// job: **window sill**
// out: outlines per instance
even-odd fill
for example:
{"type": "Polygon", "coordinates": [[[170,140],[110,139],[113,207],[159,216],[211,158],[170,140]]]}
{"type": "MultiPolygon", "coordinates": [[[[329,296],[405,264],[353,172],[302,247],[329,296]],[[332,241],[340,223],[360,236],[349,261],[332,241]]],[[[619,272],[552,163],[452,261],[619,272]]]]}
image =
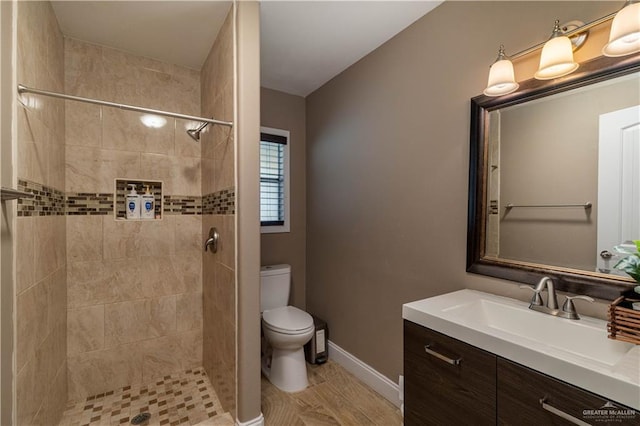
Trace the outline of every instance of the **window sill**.
{"type": "Polygon", "coordinates": [[[261,226],[261,233],[263,234],[278,233],[289,233],[290,229],[288,224],[284,224],[286,225],[278,226],[261,226]]]}

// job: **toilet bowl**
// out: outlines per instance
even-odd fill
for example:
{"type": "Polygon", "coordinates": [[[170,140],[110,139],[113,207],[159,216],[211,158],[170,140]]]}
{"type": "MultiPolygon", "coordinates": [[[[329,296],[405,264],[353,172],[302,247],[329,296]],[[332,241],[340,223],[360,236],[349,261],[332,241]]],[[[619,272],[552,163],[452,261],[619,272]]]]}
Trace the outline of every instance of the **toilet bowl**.
{"type": "Polygon", "coordinates": [[[263,373],[276,387],[287,392],[296,392],[305,389],[308,385],[308,381],[303,346],[312,338],[314,331],[313,318],[308,313],[291,306],[287,306],[263,312],[262,326],[265,337],[271,348],[270,361],[267,357],[263,363],[263,373]]]}
{"type": "Polygon", "coordinates": [[[262,357],[262,371],[272,384],[285,392],[296,392],[305,389],[308,385],[308,381],[303,347],[312,337],[315,329],[312,317],[308,313],[293,306],[287,306],[290,284],[290,265],[276,265],[261,268],[261,292],[262,330],[267,343],[267,347],[262,357]]]}

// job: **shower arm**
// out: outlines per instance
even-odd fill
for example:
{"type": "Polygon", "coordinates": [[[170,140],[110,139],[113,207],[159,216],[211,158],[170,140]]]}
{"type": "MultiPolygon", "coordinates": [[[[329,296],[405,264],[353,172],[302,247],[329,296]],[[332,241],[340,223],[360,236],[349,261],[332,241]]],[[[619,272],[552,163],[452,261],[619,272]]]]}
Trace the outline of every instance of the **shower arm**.
{"type": "MultiPolygon", "coordinates": [[[[29,93],[62,99],[75,101],[111,107],[120,109],[157,115],[165,116],[187,120],[197,121],[203,123],[197,128],[192,130],[198,133],[209,124],[214,124],[232,127],[234,122],[217,120],[212,118],[207,118],[177,113],[123,104],[76,96],[32,88],[19,84],[18,89],[18,94],[29,93]]],[[[193,137],[190,132],[189,135],[193,137]]]]}

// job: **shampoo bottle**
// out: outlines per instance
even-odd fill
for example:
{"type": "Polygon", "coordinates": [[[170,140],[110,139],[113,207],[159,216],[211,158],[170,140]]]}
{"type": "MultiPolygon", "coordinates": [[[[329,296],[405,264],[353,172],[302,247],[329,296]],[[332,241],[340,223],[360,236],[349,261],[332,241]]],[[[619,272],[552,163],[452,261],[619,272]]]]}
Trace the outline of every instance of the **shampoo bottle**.
{"type": "Polygon", "coordinates": [[[126,195],[126,215],[127,219],[140,219],[140,196],[136,193],[136,184],[129,184],[126,186],[130,187],[130,193],[126,195]]]}
{"type": "Polygon", "coordinates": [[[150,186],[146,184],[146,192],[141,197],[142,202],[141,205],[141,219],[154,219],[155,215],[154,200],[155,202],[154,195],[150,191],[150,186]]]}

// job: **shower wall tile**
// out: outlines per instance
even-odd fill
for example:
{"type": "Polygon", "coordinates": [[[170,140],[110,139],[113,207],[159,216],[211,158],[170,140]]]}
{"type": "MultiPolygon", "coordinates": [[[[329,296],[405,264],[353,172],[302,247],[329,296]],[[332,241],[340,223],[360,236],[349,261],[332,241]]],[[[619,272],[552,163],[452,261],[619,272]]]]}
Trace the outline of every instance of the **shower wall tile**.
{"type": "MultiPolygon", "coordinates": [[[[118,221],[109,214],[98,216],[68,216],[68,346],[68,390],[70,399],[74,400],[127,385],[140,384],[144,378],[163,376],[202,364],[202,337],[201,312],[187,312],[198,307],[197,296],[202,294],[201,146],[186,135],[186,129],[199,124],[168,118],[165,127],[154,129],[142,126],[139,113],[78,104],[65,110],[66,155],[66,192],[77,194],[113,194],[114,179],[161,180],[173,214],[164,214],[161,221],[118,221]],[[193,201],[198,203],[197,207],[186,206],[193,201]]],[[[200,72],[119,51],[65,38],[65,86],[67,93],[115,102],[200,116],[200,72]]]]}
{"type": "Polygon", "coordinates": [[[205,236],[202,232],[202,216],[177,215],[173,216],[174,224],[175,253],[179,255],[188,255],[200,258],[202,255],[204,241],[208,236],[208,229],[205,236]]]}
{"type": "Polygon", "coordinates": [[[215,272],[216,290],[216,304],[218,309],[223,312],[222,318],[227,321],[233,321],[235,314],[235,271],[217,262],[215,272]]]}
{"type": "Polygon", "coordinates": [[[180,371],[202,365],[202,334],[201,329],[185,332],[119,345],[109,349],[70,355],[68,360],[69,368],[69,398],[76,401],[88,395],[93,395],[115,389],[127,385],[133,385],[147,383],[156,378],[166,376],[169,371],[180,371]]]}
{"type": "Polygon", "coordinates": [[[53,425],[58,424],[60,419],[59,414],[60,407],[66,407],[67,401],[67,374],[66,359],[65,361],[58,370],[53,381],[49,392],[34,419],[34,424],[41,425],[53,425]]]}
{"type": "Polygon", "coordinates": [[[16,420],[18,425],[29,425],[34,424],[33,420],[48,393],[47,384],[43,382],[44,372],[44,368],[42,364],[42,359],[37,359],[35,356],[30,358],[26,364],[18,373],[16,379],[16,409],[17,407],[16,420]]]}
{"type": "Polygon", "coordinates": [[[35,267],[34,260],[35,256],[34,237],[34,221],[40,219],[33,217],[17,217],[16,222],[15,234],[20,238],[15,238],[16,250],[15,258],[16,260],[16,293],[19,294],[34,284],[35,278],[35,267]]]}
{"type": "Polygon", "coordinates": [[[101,106],[71,101],[65,101],[65,141],[66,145],[73,145],[97,147],[102,147],[102,129],[101,125],[102,115],[102,108],[101,106]]]}
{"type": "Polygon", "coordinates": [[[207,158],[203,156],[201,163],[201,168],[202,172],[201,176],[202,186],[202,194],[204,195],[213,193],[214,191],[213,172],[214,174],[214,160],[211,158],[207,158]]]}
{"type": "Polygon", "coordinates": [[[156,299],[149,299],[105,305],[105,321],[104,325],[105,341],[105,347],[110,348],[120,344],[134,342],[167,335],[176,332],[176,296],[168,296],[156,299]]]}
{"type": "MultiPolygon", "coordinates": [[[[51,274],[49,282],[48,297],[48,323],[51,329],[61,324],[67,325],[67,285],[66,278],[67,276],[66,265],[51,274]]],[[[66,341],[66,336],[64,340],[66,341]]]]}
{"type": "Polygon", "coordinates": [[[66,344],[67,340],[66,329],[66,324],[60,323],[53,327],[36,353],[36,357],[37,363],[41,365],[41,380],[50,386],[53,382],[59,367],[64,363],[66,356],[66,344]]]}
{"type": "Polygon", "coordinates": [[[141,121],[143,114],[110,108],[103,108],[102,115],[102,145],[104,149],[173,155],[174,151],[174,136],[175,120],[170,118],[159,117],[157,118],[166,120],[166,124],[158,128],[152,128],[144,126],[141,121]]]}
{"type": "Polygon", "coordinates": [[[129,344],[122,345],[109,349],[70,355],[67,360],[68,370],[68,385],[69,399],[74,402],[91,395],[94,395],[128,385],[142,383],[142,359],[139,342],[129,344]]]}
{"type": "Polygon", "coordinates": [[[141,343],[140,351],[142,358],[142,382],[148,382],[156,378],[166,376],[168,371],[179,371],[197,367],[202,365],[202,330],[195,330],[156,339],[147,340],[141,343]]]}
{"type": "MultiPolygon", "coordinates": [[[[50,145],[48,156],[49,166],[49,186],[50,186],[64,192],[66,176],[65,167],[66,155],[64,141],[64,124],[56,130],[54,138],[56,142],[50,145]]],[[[64,109],[62,106],[58,121],[64,122],[64,109]]]]}
{"type": "Polygon", "coordinates": [[[201,196],[201,175],[200,158],[184,157],[178,157],[166,155],[142,153],[141,156],[141,175],[147,179],[156,180],[163,180],[165,187],[165,192],[174,195],[201,196]]]}
{"type": "Polygon", "coordinates": [[[68,290],[68,309],[100,304],[120,302],[126,300],[143,298],[144,294],[138,266],[130,260],[114,260],[107,261],[71,262],[67,265],[68,272],[67,276],[68,290]]]}
{"type": "Polygon", "coordinates": [[[109,193],[114,191],[114,181],[116,177],[123,178],[140,178],[140,153],[134,152],[111,150],[105,150],[91,147],[73,146],[67,146],[66,159],[66,191],[84,193],[109,193]]]}
{"type": "Polygon", "coordinates": [[[102,47],[84,42],[68,37],[64,38],[65,60],[65,90],[67,94],[78,96],[94,98],[99,98],[104,95],[102,88],[102,82],[104,78],[104,67],[101,59],[102,55],[102,47]]]}
{"type": "Polygon", "coordinates": [[[232,139],[230,141],[218,144],[214,150],[214,164],[213,185],[215,192],[235,187],[234,146],[232,139]]]}
{"type": "Polygon", "coordinates": [[[168,256],[174,254],[174,218],[166,215],[162,220],[140,221],[114,220],[111,215],[101,216],[102,223],[104,247],[104,259],[115,259],[145,257],[168,256]]]}
{"type": "Polygon", "coordinates": [[[103,256],[103,222],[101,216],[66,216],[67,236],[67,245],[66,250],[68,262],[86,261],[101,260],[103,256]]]}
{"type": "Polygon", "coordinates": [[[69,355],[86,352],[99,350],[104,348],[105,316],[105,305],[95,305],[82,308],[68,310],[67,336],[68,338],[67,342],[69,355]]]}
{"type": "MultiPolygon", "coordinates": [[[[18,109],[18,168],[20,177],[35,182],[43,183],[48,181],[49,169],[48,155],[51,137],[47,128],[35,112],[21,105],[18,109]]],[[[33,98],[35,102],[38,99],[33,98]]]]}
{"type": "Polygon", "coordinates": [[[34,356],[37,350],[47,336],[49,330],[48,319],[49,314],[48,297],[49,284],[48,280],[43,280],[17,296],[16,315],[17,320],[16,333],[16,365],[17,371],[20,371],[30,358],[34,356]]]}
{"type": "Polygon", "coordinates": [[[202,330],[202,293],[185,293],[176,296],[176,305],[177,327],[177,331],[202,330]]]}
{"type": "Polygon", "coordinates": [[[222,234],[226,243],[222,247],[220,262],[231,269],[235,269],[235,243],[236,239],[235,230],[235,215],[222,215],[222,234]]]}
{"type": "Polygon", "coordinates": [[[46,66],[46,35],[43,23],[46,18],[46,13],[40,6],[33,4],[25,4],[18,10],[17,19],[17,37],[18,47],[17,51],[18,61],[17,60],[18,74],[22,84],[29,85],[38,85],[44,82],[44,77],[41,72],[37,72],[46,66]]]}
{"type": "MultiPolygon", "coordinates": [[[[201,156],[203,209],[202,224],[203,238],[212,226],[217,227],[220,234],[219,249],[217,253],[203,253],[203,278],[203,365],[209,376],[225,410],[235,414],[235,402],[236,386],[234,374],[236,368],[235,357],[236,308],[235,297],[235,247],[234,216],[235,204],[227,196],[233,194],[235,200],[235,169],[233,129],[221,126],[213,126],[203,135],[201,156]]],[[[202,68],[201,83],[201,97],[202,113],[223,120],[232,121],[234,113],[233,104],[233,18],[230,12],[202,68]]]]}
{"type": "Polygon", "coordinates": [[[66,222],[64,216],[40,216],[34,223],[34,231],[38,242],[34,244],[35,272],[35,280],[38,281],[43,279],[66,264],[66,222]]]}
{"type": "Polygon", "coordinates": [[[181,276],[179,278],[180,288],[184,290],[180,293],[191,292],[198,292],[202,291],[202,264],[197,262],[202,259],[201,256],[195,257],[188,255],[177,255],[171,258],[171,259],[174,270],[181,276]]]}
{"type": "MultiPolygon", "coordinates": [[[[212,125],[210,125],[201,132],[201,139],[199,143],[194,141],[187,133],[187,130],[196,128],[202,123],[195,121],[191,121],[176,119],[174,129],[175,151],[175,155],[179,157],[194,157],[198,158],[201,157],[201,145],[203,142],[203,136],[210,131],[212,125]]],[[[200,115],[199,111],[196,115],[200,115]]]]}
{"type": "MultiPolygon", "coordinates": [[[[18,203],[18,215],[34,214],[30,217],[17,217],[15,229],[16,253],[16,298],[15,327],[17,424],[57,424],[66,404],[53,405],[59,400],[67,400],[66,387],[59,386],[60,380],[56,373],[63,369],[66,356],[66,224],[61,214],[63,194],[65,187],[65,106],[62,100],[27,94],[19,96],[17,114],[16,185],[23,188],[26,181],[37,195],[35,199],[18,203]]],[[[63,38],[50,2],[16,2],[17,34],[17,82],[34,88],[60,92],[64,90],[64,53],[63,38]]]]}

